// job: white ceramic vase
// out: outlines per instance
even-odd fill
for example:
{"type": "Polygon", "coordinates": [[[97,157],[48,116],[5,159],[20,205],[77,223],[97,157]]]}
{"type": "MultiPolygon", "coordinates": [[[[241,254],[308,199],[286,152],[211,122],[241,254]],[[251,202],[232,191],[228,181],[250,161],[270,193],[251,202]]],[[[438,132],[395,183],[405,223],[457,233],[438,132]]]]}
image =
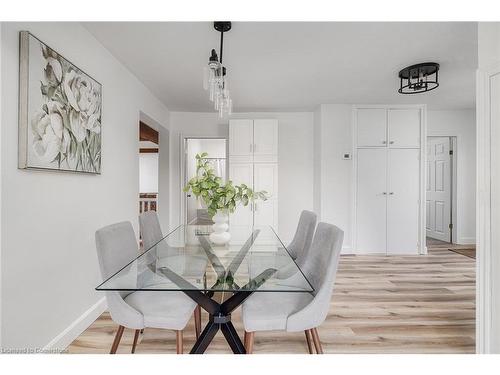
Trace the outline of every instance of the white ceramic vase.
{"type": "Polygon", "coordinates": [[[213,231],[209,237],[211,242],[217,245],[223,245],[229,242],[231,237],[229,232],[227,232],[229,227],[228,222],[228,214],[222,211],[218,211],[213,217],[214,224],[212,225],[213,231]]]}

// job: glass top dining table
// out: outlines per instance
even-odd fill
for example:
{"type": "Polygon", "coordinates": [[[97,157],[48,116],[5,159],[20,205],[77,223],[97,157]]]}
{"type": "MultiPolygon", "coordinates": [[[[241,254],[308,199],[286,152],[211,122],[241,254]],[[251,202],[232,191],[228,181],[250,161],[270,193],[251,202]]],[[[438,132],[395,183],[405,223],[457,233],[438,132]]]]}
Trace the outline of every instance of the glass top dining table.
{"type": "Polygon", "coordinates": [[[268,226],[229,226],[230,242],[223,245],[217,245],[211,242],[209,236],[212,231],[211,225],[181,225],[167,235],[153,246],[144,251],[99,285],[95,290],[104,291],[182,291],[210,314],[208,323],[193,347],[190,353],[203,353],[217,332],[221,330],[234,353],[245,353],[245,349],[231,322],[231,313],[253,293],[313,293],[314,289],[272,227],[268,226]]]}

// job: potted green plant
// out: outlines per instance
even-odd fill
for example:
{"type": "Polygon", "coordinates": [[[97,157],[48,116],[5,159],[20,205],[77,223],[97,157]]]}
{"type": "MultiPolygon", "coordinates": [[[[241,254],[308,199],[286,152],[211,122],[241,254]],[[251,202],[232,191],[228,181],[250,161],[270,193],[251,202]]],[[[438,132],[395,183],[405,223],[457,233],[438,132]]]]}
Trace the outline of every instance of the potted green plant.
{"type": "Polygon", "coordinates": [[[245,184],[235,185],[229,179],[225,184],[221,177],[217,176],[208,159],[208,153],[204,152],[195,156],[196,160],[196,175],[190,179],[188,183],[184,188],[184,192],[191,192],[206,205],[208,213],[214,222],[213,227],[214,232],[210,234],[210,239],[213,243],[221,245],[227,243],[230,239],[230,235],[227,231],[229,227],[227,223],[229,214],[234,212],[238,204],[246,206],[251,202],[258,199],[267,200],[269,194],[265,191],[256,192],[245,184]]]}

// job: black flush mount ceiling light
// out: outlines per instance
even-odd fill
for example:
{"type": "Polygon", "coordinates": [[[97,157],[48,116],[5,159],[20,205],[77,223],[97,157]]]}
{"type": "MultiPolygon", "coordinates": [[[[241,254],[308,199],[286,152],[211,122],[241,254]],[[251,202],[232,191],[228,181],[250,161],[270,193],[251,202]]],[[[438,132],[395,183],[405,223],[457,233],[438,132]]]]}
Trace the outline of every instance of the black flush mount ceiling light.
{"type": "Polygon", "coordinates": [[[220,32],[220,46],[219,57],[217,54],[216,50],[212,49],[209,58],[208,64],[204,69],[204,89],[209,91],[209,98],[214,104],[215,109],[217,110],[221,118],[227,115],[230,115],[232,111],[232,100],[229,92],[226,67],[222,65],[223,49],[224,33],[230,31],[232,26],[231,22],[227,21],[218,21],[213,24],[215,30],[220,32]]]}
{"type": "Polygon", "coordinates": [[[439,63],[427,62],[425,63],[421,63],[409,66],[403,69],[399,72],[400,84],[399,93],[404,94],[412,94],[421,93],[433,90],[439,86],[438,79],[439,63]]]}

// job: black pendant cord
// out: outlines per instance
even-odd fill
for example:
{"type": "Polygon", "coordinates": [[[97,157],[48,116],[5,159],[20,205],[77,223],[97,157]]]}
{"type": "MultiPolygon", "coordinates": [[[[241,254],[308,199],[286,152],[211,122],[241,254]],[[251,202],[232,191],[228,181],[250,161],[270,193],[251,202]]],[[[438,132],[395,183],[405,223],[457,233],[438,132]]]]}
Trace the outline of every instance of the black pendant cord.
{"type": "Polygon", "coordinates": [[[220,48],[220,63],[222,66],[223,50],[223,37],[224,31],[221,31],[220,48]]]}

